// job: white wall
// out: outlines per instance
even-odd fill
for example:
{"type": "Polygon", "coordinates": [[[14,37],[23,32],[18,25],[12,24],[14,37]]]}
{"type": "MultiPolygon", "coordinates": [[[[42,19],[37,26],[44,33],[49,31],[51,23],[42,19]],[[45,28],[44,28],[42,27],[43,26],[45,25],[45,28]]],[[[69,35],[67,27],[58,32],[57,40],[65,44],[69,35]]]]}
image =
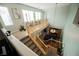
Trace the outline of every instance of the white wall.
{"type": "Polygon", "coordinates": [[[74,24],[73,23],[78,7],[78,4],[72,4],[70,7],[69,13],[67,18],[67,22],[64,29],[63,41],[64,43],[64,55],[67,56],[79,56],[79,27],[78,27],[74,24]]]}
{"type": "MultiPolygon", "coordinates": [[[[58,6],[56,7],[55,6],[52,8],[46,10],[47,16],[47,18],[49,22],[51,25],[56,27],[59,28],[63,29],[65,24],[66,24],[67,19],[66,19],[68,14],[69,6],[69,5],[65,6],[58,6]],[[56,16],[55,13],[55,8],[56,8],[56,16]],[[54,17],[55,17],[55,18],[54,19],[54,17]]],[[[45,17],[46,17],[46,16],[45,15],[45,17]]]]}
{"type": "Polygon", "coordinates": [[[0,6],[8,7],[9,11],[10,14],[14,25],[12,26],[8,26],[6,27],[1,19],[1,16],[0,19],[1,24],[2,22],[3,28],[4,26],[7,30],[11,30],[13,32],[17,32],[15,31],[19,30],[20,25],[25,25],[22,12],[21,10],[24,9],[35,11],[39,11],[43,13],[43,11],[39,9],[31,7],[31,6],[24,5],[22,4],[10,3],[0,3],[0,6]],[[12,12],[11,8],[18,8],[20,10],[18,10],[21,16],[21,18],[19,19],[15,19],[12,12]]]}

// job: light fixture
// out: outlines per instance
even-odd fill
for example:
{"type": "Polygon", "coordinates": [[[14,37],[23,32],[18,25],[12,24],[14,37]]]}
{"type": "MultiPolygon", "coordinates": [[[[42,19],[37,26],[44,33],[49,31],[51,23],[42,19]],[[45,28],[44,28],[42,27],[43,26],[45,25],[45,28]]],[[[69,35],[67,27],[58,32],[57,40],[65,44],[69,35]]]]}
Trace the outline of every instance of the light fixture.
{"type": "Polygon", "coordinates": [[[52,26],[56,27],[55,26],[56,14],[57,2],[55,6],[54,16],[54,20],[53,24],[55,25],[52,26]]]}
{"type": "Polygon", "coordinates": [[[55,33],[57,31],[55,29],[51,29],[50,31],[51,33],[55,33]]]}

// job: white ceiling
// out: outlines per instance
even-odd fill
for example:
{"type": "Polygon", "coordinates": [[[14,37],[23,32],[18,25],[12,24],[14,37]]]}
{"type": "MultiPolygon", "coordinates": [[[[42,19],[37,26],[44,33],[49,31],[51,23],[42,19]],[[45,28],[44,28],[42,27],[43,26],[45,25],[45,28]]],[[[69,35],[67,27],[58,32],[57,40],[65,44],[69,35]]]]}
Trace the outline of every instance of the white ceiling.
{"type": "Polygon", "coordinates": [[[52,8],[56,6],[67,6],[71,4],[67,3],[56,3],[58,4],[54,3],[23,3],[23,4],[31,6],[36,8],[45,10],[46,9],[52,8]]]}

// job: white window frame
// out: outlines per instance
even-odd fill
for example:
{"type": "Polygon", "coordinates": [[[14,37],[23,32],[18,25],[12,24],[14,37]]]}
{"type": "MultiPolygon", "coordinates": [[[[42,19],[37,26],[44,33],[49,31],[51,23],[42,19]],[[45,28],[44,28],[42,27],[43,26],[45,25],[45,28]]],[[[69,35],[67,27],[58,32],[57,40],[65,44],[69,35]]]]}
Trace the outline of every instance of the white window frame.
{"type": "Polygon", "coordinates": [[[35,12],[35,20],[37,21],[41,19],[41,14],[42,16],[41,12],[35,12]]]}
{"type": "Polygon", "coordinates": [[[13,22],[10,15],[7,7],[0,6],[0,15],[5,26],[9,26],[13,25],[13,22]]]}
{"type": "Polygon", "coordinates": [[[22,10],[23,14],[24,22],[29,22],[34,21],[34,11],[24,10],[25,9],[22,10]],[[32,14],[32,15],[31,16],[31,14],[32,14]]]}

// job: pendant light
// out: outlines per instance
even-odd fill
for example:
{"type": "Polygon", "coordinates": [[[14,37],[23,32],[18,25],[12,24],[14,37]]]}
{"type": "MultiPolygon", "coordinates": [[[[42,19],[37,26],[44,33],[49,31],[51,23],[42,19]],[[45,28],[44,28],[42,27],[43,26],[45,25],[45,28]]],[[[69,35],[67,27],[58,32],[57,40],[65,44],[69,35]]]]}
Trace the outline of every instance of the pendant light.
{"type": "Polygon", "coordinates": [[[57,2],[55,6],[54,17],[54,24],[53,22],[54,26],[53,24],[54,28],[55,26],[56,14],[57,4],[57,2]]]}
{"type": "MultiPolygon", "coordinates": [[[[55,6],[54,17],[53,28],[55,28],[55,26],[56,14],[57,2],[55,6]]],[[[52,33],[55,33],[56,31],[57,30],[53,29],[49,31],[52,33]]]]}

